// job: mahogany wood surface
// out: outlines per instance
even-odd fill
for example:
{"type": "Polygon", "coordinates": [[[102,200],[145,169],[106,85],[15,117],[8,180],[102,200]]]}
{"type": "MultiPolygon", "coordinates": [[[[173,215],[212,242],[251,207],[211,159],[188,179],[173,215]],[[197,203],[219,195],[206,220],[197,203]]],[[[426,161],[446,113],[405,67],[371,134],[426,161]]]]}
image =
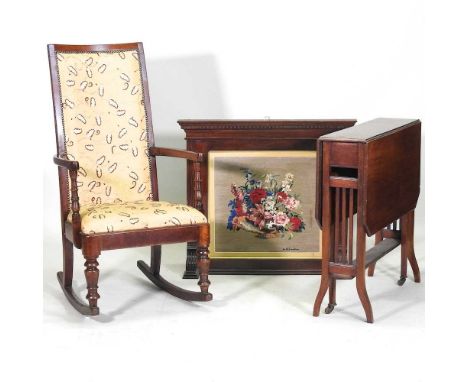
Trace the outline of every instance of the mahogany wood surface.
{"type": "Polygon", "coordinates": [[[55,155],[53,158],[54,163],[59,166],[67,169],[73,171],[73,170],[77,171],[79,168],[79,164],[77,161],[67,160],[69,159],[59,158],[59,157],[55,155]]]}
{"type": "Polygon", "coordinates": [[[373,276],[376,262],[401,244],[401,275],[397,285],[403,285],[407,276],[407,261],[412,266],[415,282],[420,282],[420,274],[414,251],[414,212],[419,194],[420,170],[420,146],[421,124],[419,120],[396,119],[379,118],[359,125],[320,137],[318,143],[317,177],[321,179],[317,184],[316,218],[322,228],[322,273],[320,287],[315,301],[313,315],[318,316],[324,296],[329,290],[329,301],[325,313],[331,313],[336,303],[336,279],[356,279],[356,288],[365,313],[367,322],[372,323],[374,319],[372,308],[366,287],[366,267],[369,276],[373,276]],[[375,234],[375,246],[366,251],[366,237],[375,234]],[[353,236],[354,228],[356,233],[356,253],[353,254],[354,241],[353,236]],[[353,221],[353,217],[357,214],[357,225],[353,221]]]}
{"type": "MultiPolygon", "coordinates": [[[[325,120],[321,119],[299,120],[225,120],[221,119],[205,120],[186,119],[177,121],[186,134],[187,150],[195,151],[204,155],[203,160],[200,164],[202,205],[200,210],[207,216],[208,210],[207,156],[209,151],[214,150],[316,150],[316,142],[320,136],[352,126],[357,122],[353,119],[335,119],[325,120]]],[[[320,274],[320,260],[302,259],[225,259],[213,258],[211,262],[210,274],[320,274]]],[[[197,278],[195,252],[193,245],[188,245],[187,260],[184,278],[197,278]]],[[[192,183],[193,165],[189,164],[187,170],[187,185],[192,183]]],[[[194,190],[188,190],[187,200],[193,200],[194,190]]]]}
{"type": "Polygon", "coordinates": [[[142,43],[127,43],[123,44],[75,45],[48,45],[52,93],[55,119],[57,154],[53,159],[58,168],[60,196],[63,252],[63,271],[57,273],[57,277],[66,297],[74,308],[84,315],[99,315],[98,301],[100,297],[98,290],[99,268],[98,259],[102,250],[147,246],[151,246],[151,267],[139,261],[137,265],[154,284],[173,295],[186,300],[207,301],[212,300],[212,295],[208,292],[209,282],[208,275],[210,262],[208,249],[209,243],[209,224],[190,225],[95,234],[85,234],[81,232],[81,219],[79,213],[80,208],[77,184],[77,171],[79,167],[79,160],[71,161],[67,159],[62,116],[62,108],[58,75],[57,52],[96,52],[130,50],[137,50],[139,55],[146,115],[150,161],[151,185],[154,200],[158,200],[157,176],[155,155],[170,156],[186,159],[191,163],[191,182],[187,187],[193,186],[191,204],[201,209],[201,189],[200,162],[204,155],[191,151],[154,147],[154,140],[150,99],[143,47],[142,43]],[[199,272],[199,282],[200,292],[195,292],[177,287],[160,276],[161,244],[176,242],[193,242],[196,249],[196,262],[199,272]],[[85,261],[84,270],[88,292],[86,296],[88,303],[84,303],[72,289],[73,271],[73,246],[81,248],[85,261]],[[72,224],[66,220],[72,210],[72,224]]]}
{"type": "Polygon", "coordinates": [[[149,150],[150,155],[155,156],[164,156],[182,158],[196,162],[200,162],[203,161],[203,153],[198,153],[191,151],[176,149],[157,147],[151,147],[149,150]]]}

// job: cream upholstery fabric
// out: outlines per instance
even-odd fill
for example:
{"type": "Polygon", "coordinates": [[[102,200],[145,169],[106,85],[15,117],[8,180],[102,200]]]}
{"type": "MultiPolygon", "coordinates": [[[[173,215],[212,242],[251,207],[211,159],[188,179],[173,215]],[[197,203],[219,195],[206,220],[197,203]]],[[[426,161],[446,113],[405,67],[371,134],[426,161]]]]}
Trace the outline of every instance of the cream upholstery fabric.
{"type": "Polygon", "coordinates": [[[81,53],[63,52],[57,53],[58,70],[60,85],[67,159],[78,160],[80,164],[78,180],[80,203],[83,205],[152,199],[148,151],[147,124],[138,51],[113,51],[96,53],[81,53]]]}
{"type": "MultiPolygon", "coordinates": [[[[81,206],[80,210],[81,220],[81,232],[89,234],[111,232],[149,228],[166,227],[181,225],[198,224],[207,222],[205,216],[200,212],[194,208],[183,204],[177,204],[161,201],[136,201],[138,202],[115,203],[106,203],[95,205],[81,206]]],[[[71,222],[71,212],[68,217],[68,221],[71,222]]]]}

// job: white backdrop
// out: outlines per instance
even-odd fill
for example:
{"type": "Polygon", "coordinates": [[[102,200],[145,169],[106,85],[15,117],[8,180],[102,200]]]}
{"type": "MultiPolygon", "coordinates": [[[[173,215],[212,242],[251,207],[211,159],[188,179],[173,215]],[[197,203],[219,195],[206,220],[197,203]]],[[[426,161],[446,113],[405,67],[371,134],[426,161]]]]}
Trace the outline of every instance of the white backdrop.
{"type": "MultiPolygon", "coordinates": [[[[63,2],[49,9],[50,15],[43,18],[42,27],[35,31],[35,51],[41,71],[36,79],[41,82],[40,103],[41,126],[44,136],[45,216],[56,214],[58,188],[56,182],[56,169],[50,163],[50,154],[56,152],[51,107],[46,51],[46,43],[100,43],[140,41],[144,44],[150,88],[156,144],[162,146],[185,147],[184,135],[176,121],[182,118],[354,118],[360,122],[377,117],[422,118],[422,16],[419,2],[411,1],[382,2],[362,1],[358,2],[338,1],[309,5],[305,2],[238,2],[229,4],[225,2],[190,1],[151,6],[146,2],[113,1],[111,5],[84,1],[82,7],[68,9],[63,2]]],[[[169,160],[171,171],[160,175],[174,174],[174,181],[160,184],[162,195],[184,199],[184,164],[169,160]]]]}
{"type": "MultiPolygon", "coordinates": [[[[85,44],[142,41],[145,48],[156,143],[161,146],[185,147],[184,135],[176,121],[181,118],[354,118],[360,122],[377,117],[422,118],[424,124],[422,63],[422,1],[335,1],[331,2],[291,1],[190,1],[152,2],[139,0],[103,2],[82,0],[78,3],[46,1],[39,4],[18,2],[7,11],[4,46],[16,50],[21,59],[7,59],[4,79],[25,108],[14,111],[30,126],[36,167],[28,182],[43,201],[43,215],[37,224],[43,224],[43,250],[43,265],[37,248],[36,265],[44,270],[43,291],[33,290],[42,311],[41,295],[44,300],[42,340],[33,347],[47,356],[43,364],[58,371],[48,379],[58,380],[73,357],[84,372],[71,373],[70,380],[125,379],[158,378],[171,381],[182,377],[194,380],[225,381],[256,378],[306,380],[316,373],[331,376],[344,375],[347,367],[355,370],[356,354],[362,350],[362,359],[378,365],[381,358],[400,352],[398,359],[413,357],[414,363],[421,360],[421,348],[401,348],[401,343],[421,344],[424,332],[424,281],[419,287],[408,280],[403,293],[395,292],[399,254],[386,263],[390,270],[382,272],[374,285],[376,325],[366,325],[359,319],[363,315],[351,282],[339,284],[338,299],[343,301],[343,310],[333,313],[336,317],[311,318],[311,311],[319,279],[308,276],[294,278],[212,277],[212,291],[218,299],[210,305],[185,304],[154,290],[135,270],[135,254],[124,251],[101,261],[101,308],[109,314],[99,320],[83,319],[68,307],[55,279],[55,272],[61,265],[57,174],[50,157],[56,152],[46,46],[47,43],[85,44]],[[327,355],[338,346],[342,346],[342,369],[332,369],[327,355]],[[22,72],[20,85],[10,74],[22,72]],[[20,89],[27,88],[33,92],[24,97],[20,89]],[[383,279],[387,289],[378,289],[383,279]],[[134,268],[126,273],[121,269],[134,268]]],[[[184,163],[171,159],[158,160],[161,197],[183,202],[185,194],[184,163]]],[[[424,271],[424,183],[417,213],[417,254],[424,271]]],[[[174,257],[166,260],[166,270],[177,283],[184,266],[180,247],[170,247],[174,257]]],[[[391,368],[378,376],[382,380],[394,380],[400,373],[391,368]]],[[[80,258],[75,263],[79,289],[84,293],[80,258]]],[[[406,375],[418,381],[419,370],[405,368],[406,375]]],[[[29,191],[18,191],[16,197],[29,197],[29,191]]],[[[142,259],[147,253],[138,248],[137,256],[142,259]]],[[[184,281],[185,286],[195,286],[194,282],[184,281]]],[[[366,380],[364,368],[359,376],[366,380]]]]}

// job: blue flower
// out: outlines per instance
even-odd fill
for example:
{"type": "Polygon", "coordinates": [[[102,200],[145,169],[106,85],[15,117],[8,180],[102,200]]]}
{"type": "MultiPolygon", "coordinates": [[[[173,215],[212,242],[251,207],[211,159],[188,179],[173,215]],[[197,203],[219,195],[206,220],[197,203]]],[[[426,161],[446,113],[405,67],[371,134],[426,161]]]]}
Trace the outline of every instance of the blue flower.
{"type": "Polygon", "coordinates": [[[249,196],[250,195],[244,195],[244,202],[246,205],[248,209],[253,208],[254,206],[254,205],[251,200],[249,196]]]}
{"type": "Polygon", "coordinates": [[[235,209],[236,208],[232,208],[230,212],[230,216],[228,218],[227,228],[228,230],[232,230],[233,229],[233,225],[232,222],[233,218],[237,216],[237,213],[235,209]]]}

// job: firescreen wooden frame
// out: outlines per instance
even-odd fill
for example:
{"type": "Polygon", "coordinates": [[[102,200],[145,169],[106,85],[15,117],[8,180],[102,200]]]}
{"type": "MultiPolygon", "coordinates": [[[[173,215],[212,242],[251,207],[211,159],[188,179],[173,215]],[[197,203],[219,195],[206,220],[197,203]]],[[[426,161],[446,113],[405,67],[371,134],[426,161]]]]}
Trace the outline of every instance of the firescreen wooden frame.
{"type": "MultiPolygon", "coordinates": [[[[202,153],[205,159],[199,164],[202,178],[201,186],[202,202],[201,210],[206,216],[208,212],[208,165],[207,156],[209,151],[217,150],[308,150],[315,151],[317,147],[317,140],[320,136],[352,126],[356,123],[356,119],[307,119],[301,120],[281,119],[240,120],[218,119],[205,120],[201,119],[186,119],[177,121],[186,134],[187,149],[202,153]]],[[[321,261],[317,259],[228,259],[216,258],[211,260],[209,274],[321,274],[321,261]]],[[[196,246],[192,243],[188,244],[186,268],[183,278],[197,278],[196,259],[196,246]]],[[[193,183],[193,166],[188,162],[187,171],[187,184],[193,183]]],[[[192,190],[188,189],[187,200],[191,200],[195,197],[192,190]]]]}

